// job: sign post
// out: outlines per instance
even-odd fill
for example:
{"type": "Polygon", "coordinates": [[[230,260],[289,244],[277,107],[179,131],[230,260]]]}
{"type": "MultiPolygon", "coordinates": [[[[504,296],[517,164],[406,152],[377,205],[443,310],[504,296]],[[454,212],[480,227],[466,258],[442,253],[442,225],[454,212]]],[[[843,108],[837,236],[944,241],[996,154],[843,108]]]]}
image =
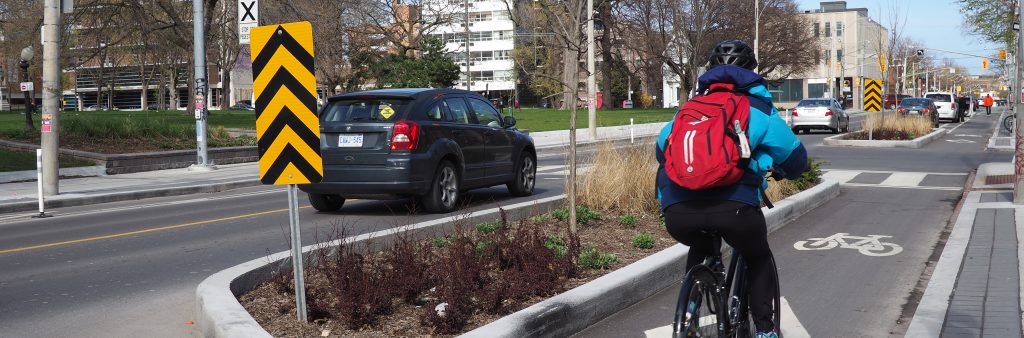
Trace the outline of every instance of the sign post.
{"type": "Polygon", "coordinates": [[[297,315],[299,321],[307,322],[300,227],[298,213],[297,184],[320,183],[323,174],[322,159],[320,152],[319,119],[316,113],[316,85],[312,33],[312,26],[308,21],[256,27],[250,33],[256,117],[256,132],[259,156],[260,179],[263,184],[288,185],[289,220],[291,232],[291,255],[295,283],[297,315]]]}

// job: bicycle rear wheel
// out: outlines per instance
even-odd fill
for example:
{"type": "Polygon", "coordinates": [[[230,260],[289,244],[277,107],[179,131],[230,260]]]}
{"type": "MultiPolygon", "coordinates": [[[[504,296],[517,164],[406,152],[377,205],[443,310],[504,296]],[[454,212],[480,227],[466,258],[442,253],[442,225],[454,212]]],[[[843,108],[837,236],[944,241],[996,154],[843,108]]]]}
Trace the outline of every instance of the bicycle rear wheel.
{"type": "Polygon", "coordinates": [[[1009,115],[1005,116],[1002,122],[1003,128],[1009,133],[1013,133],[1015,119],[1015,115],[1009,115]]]}
{"type": "Polygon", "coordinates": [[[716,280],[711,270],[702,264],[691,269],[684,279],[680,292],[673,327],[673,337],[677,338],[692,337],[720,337],[720,323],[724,314],[722,310],[720,293],[716,289],[716,280]]]}

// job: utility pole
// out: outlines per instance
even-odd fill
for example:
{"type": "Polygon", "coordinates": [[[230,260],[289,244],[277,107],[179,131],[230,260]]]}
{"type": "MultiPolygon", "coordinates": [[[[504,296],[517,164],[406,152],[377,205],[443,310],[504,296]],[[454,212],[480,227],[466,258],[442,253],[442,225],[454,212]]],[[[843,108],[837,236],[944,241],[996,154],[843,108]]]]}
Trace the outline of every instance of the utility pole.
{"type": "Polygon", "coordinates": [[[472,81],[472,77],[470,69],[471,60],[470,45],[470,39],[471,35],[470,30],[469,0],[464,0],[464,17],[465,39],[464,43],[465,45],[466,79],[467,79],[466,86],[466,91],[471,91],[472,81]]]}
{"type": "MultiPolygon", "coordinates": [[[[1014,190],[1014,204],[1020,205],[1024,203],[1024,125],[1024,113],[1021,112],[1024,107],[1022,102],[1021,79],[1023,77],[1021,64],[1024,63],[1024,38],[1022,38],[1022,32],[1017,31],[1017,49],[1014,54],[1015,60],[1015,77],[1014,82],[1011,87],[1013,98],[1008,98],[1008,102],[1014,102],[1014,109],[1016,122],[1014,168],[1014,175],[1015,179],[1014,190]]],[[[1018,15],[1024,14],[1024,9],[1021,8],[1021,1],[1017,0],[1017,9],[1018,15]]]]}
{"type": "Polygon", "coordinates": [[[61,20],[61,0],[45,0],[44,4],[43,45],[42,120],[41,137],[43,179],[43,194],[50,196],[59,194],[59,166],[58,159],[59,145],[58,130],[59,112],[58,108],[59,98],[62,94],[60,56],[60,33],[62,29],[61,20]]]}
{"type": "MultiPolygon", "coordinates": [[[[596,68],[595,49],[596,45],[595,41],[594,16],[594,7],[593,0],[587,0],[587,27],[586,31],[587,35],[587,67],[588,75],[587,79],[588,127],[591,137],[596,140],[597,139],[596,102],[596,79],[595,72],[596,68]]],[[[609,60],[605,60],[607,63],[609,60]]]]}
{"type": "Polygon", "coordinates": [[[194,46],[194,66],[195,94],[194,92],[197,144],[197,159],[196,164],[190,167],[190,170],[209,170],[216,169],[208,162],[207,149],[207,130],[206,121],[208,114],[207,103],[208,102],[207,96],[208,82],[206,64],[205,34],[204,27],[204,8],[202,0],[192,0],[193,10],[194,46]]]}
{"type": "MultiPolygon", "coordinates": [[[[755,13],[754,11],[755,21],[755,26],[754,49],[755,58],[760,57],[759,50],[759,25],[760,13],[761,13],[759,4],[759,0],[754,0],[754,5],[755,13]]],[[[755,67],[754,72],[759,73],[759,65],[755,67]]]]}

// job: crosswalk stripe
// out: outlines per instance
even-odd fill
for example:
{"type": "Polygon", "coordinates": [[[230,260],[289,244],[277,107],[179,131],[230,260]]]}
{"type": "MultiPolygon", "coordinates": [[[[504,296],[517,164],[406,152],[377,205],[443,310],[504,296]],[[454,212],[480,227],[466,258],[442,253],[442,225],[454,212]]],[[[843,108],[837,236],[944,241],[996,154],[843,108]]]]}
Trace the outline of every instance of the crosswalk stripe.
{"type": "Polygon", "coordinates": [[[845,183],[851,180],[861,173],[863,172],[858,171],[834,170],[830,170],[822,174],[823,178],[836,181],[840,183],[845,183]]]}
{"type": "Polygon", "coordinates": [[[928,174],[923,173],[909,172],[896,172],[891,175],[886,179],[878,185],[897,186],[918,186],[925,179],[928,174]]]}

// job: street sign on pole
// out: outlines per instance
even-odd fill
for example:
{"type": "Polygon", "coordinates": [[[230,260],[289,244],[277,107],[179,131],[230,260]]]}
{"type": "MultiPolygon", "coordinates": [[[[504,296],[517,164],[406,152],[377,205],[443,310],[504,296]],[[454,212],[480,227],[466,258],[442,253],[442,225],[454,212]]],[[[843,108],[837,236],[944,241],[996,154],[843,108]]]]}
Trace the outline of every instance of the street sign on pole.
{"type": "Polygon", "coordinates": [[[238,0],[238,35],[240,44],[249,44],[251,30],[259,25],[259,10],[258,0],[238,0]]]}
{"type": "Polygon", "coordinates": [[[20,85],[20,90],[23,92],[30,91],[34,91],[34,82],[21,82],[20,85]]]}
{"type": "Polygon", "coordinates": [[[865,79],[864,100],[864,111],[873,112],[881,111],[883,102],[882,103],[881,90],[882,84],[880,80],[865,79]]]}
{"type": "Polygon", "coordinates": [[[291,233],[291,255],[295,280],[296,302],[298,320],[303,322],[307,320],[297,196],[297,184],[320,183],[323,174],[322,159],[320,152],[319,118],[316,113],[316,85],[312,28],[310,22],[296,22],[286,24],[254,27],[251,31],[251,51],[256,114],[256,132],[259,158],[260,180],[265,184],[288,185],[288,198],[291,233]]]}

